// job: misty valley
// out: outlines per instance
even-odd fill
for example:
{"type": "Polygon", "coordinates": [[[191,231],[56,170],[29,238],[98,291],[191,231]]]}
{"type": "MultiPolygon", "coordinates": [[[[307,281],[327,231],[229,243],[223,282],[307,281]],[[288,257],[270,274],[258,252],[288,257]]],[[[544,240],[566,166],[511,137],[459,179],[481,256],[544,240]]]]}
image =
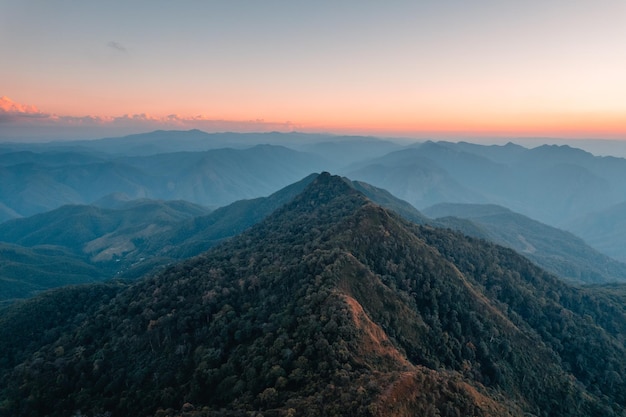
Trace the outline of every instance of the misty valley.
{"type": "Polygon", "coordinates": [[[411,143],[373,137],[294,133],[210,133],[191,131],[163,131],[97,140],[37,143],[0,143],[0,416],[447,416],[626,416],[626,158],[599,156],[569,145],[484,145],[465,142],[428,141],[411,143]]]}

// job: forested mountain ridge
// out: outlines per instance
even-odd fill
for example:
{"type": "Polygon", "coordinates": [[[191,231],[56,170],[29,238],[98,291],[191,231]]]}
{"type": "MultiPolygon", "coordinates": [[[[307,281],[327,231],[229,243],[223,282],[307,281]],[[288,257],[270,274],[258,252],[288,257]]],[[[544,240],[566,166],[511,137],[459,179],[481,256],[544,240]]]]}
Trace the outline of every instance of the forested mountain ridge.
{"type": "MultiPolygon", "coordinates": [[[[58,416],[75,413],[125,415],[247,416],[322,415],[402,416],[414,415],[539,416],[624,415],[626,396],[624,392],[626,311],[605,294],[568,286],[510,250],[428,226],[415,225],[374,204],[344,180],[324,173],[317,177],[301,194],[251,229],[204,254],[120,290],[87,313],[67,315],[75,327],[61,326],[49,330],[54,336],[7,362],[0,371],[0,411],[3,415],[58,416]]],[[[37,299],[19,304],[24,308],[37,299]]]]}
{"type": "MultiPolygon", "coordinates": [[[[185,201],[158,201],[143,199],[123,202],[123,196],[114,196],[101,203],[115,208],[79,205],[64,206],[48,212],[10,221],[0,224],[0,242],[7,241],[0,249],[0,301],[31,296],[40,291],[58,286],[99,281],[111,278],[136,278],[169,264],[201,253],[225,239],[240,233],[264,218],[299,194],[318,174],[312,174],[266,197],[238,201],[212,211],[185,201]],[[61,263],[62,268],[46,268],[61,263]],[[57,259],[49,258],[53,253],[57,259]]],[[[380,204],[392,209],[414,222],[424,223],[427,219],[409,204],[394,197],[385,191],[364,183],[354,182],[350,184],[380,204]]]]}

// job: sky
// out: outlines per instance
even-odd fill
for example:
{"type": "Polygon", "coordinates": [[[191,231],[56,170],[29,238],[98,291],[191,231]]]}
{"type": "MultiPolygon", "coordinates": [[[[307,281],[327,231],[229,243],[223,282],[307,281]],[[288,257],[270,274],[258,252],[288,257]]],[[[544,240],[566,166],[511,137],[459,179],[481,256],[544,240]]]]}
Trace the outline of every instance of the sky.
{"type": "Polygon", "coordinates": [[[371,1],[367,0],[213,1],[128,1],[0,0],[0,138],[90,138],[163,129],[201,129],[207,131],[289,131],[367,134],[390,137],[462,139],[476,137],[545,137],[626,139],[626,0],[517,0],[371,1]]]}

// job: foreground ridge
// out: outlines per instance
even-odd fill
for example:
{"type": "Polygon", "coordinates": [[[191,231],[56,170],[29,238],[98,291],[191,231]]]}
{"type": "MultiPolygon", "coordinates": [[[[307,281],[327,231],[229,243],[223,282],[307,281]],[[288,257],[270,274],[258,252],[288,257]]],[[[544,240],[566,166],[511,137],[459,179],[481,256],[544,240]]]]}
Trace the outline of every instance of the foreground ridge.
{"type": "MultiPolygon", "coordinates": [[[[0,321],[0,347],[8,354],[1,367],[0,406],[1,415],[64,416],[79,412],[89,415],[220,416],[356,415],[361,416],[457,415],[478,416],[554,416],[623,415],[626,398],[623,388],[626,352],[621,335],[626,329],[625,310],[604,294],[568,286],[510,250],[444,230],[413,224],[373,203],[343,179],[323,172],[290,202],[242,234],[197,257],[103,297],[84,297],[93,304],[81,313],[59,302],[57,315],[67,317],[42,334],[34,333],[28,344],[9,344],[7,320],[0,321]]],[[[12,319],[21,318],[26,333],[33,300],[13,307],[12,319]]]]}

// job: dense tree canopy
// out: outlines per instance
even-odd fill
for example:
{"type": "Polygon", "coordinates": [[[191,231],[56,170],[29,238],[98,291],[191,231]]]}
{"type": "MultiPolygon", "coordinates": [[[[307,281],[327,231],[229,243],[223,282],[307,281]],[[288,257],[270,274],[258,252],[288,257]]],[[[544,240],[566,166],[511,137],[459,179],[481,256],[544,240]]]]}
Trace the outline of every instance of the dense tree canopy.
{"type": "Polygon", "coordinates": [[[139,416],[284,416],[295,415],[556,416],[623,415],[626,404],[623,379],[626,374],[626,313],[614,289],[575,288],[565,284],[512,251],[449,231],[411,223],[376,205],[339,177],[322,174],[293,200],[252,229],[204,254],[128,286],[122,284],[61,290],[3,312],[0,335],[15,334],[14,346],[3,342],[12,353],[2,360],[0,371],[0,415],[66,416],[79,411],[84,415],[139,416]],[[29,342],[29,330],[14,325],[45,306],[48,321],[29,342]]]}

